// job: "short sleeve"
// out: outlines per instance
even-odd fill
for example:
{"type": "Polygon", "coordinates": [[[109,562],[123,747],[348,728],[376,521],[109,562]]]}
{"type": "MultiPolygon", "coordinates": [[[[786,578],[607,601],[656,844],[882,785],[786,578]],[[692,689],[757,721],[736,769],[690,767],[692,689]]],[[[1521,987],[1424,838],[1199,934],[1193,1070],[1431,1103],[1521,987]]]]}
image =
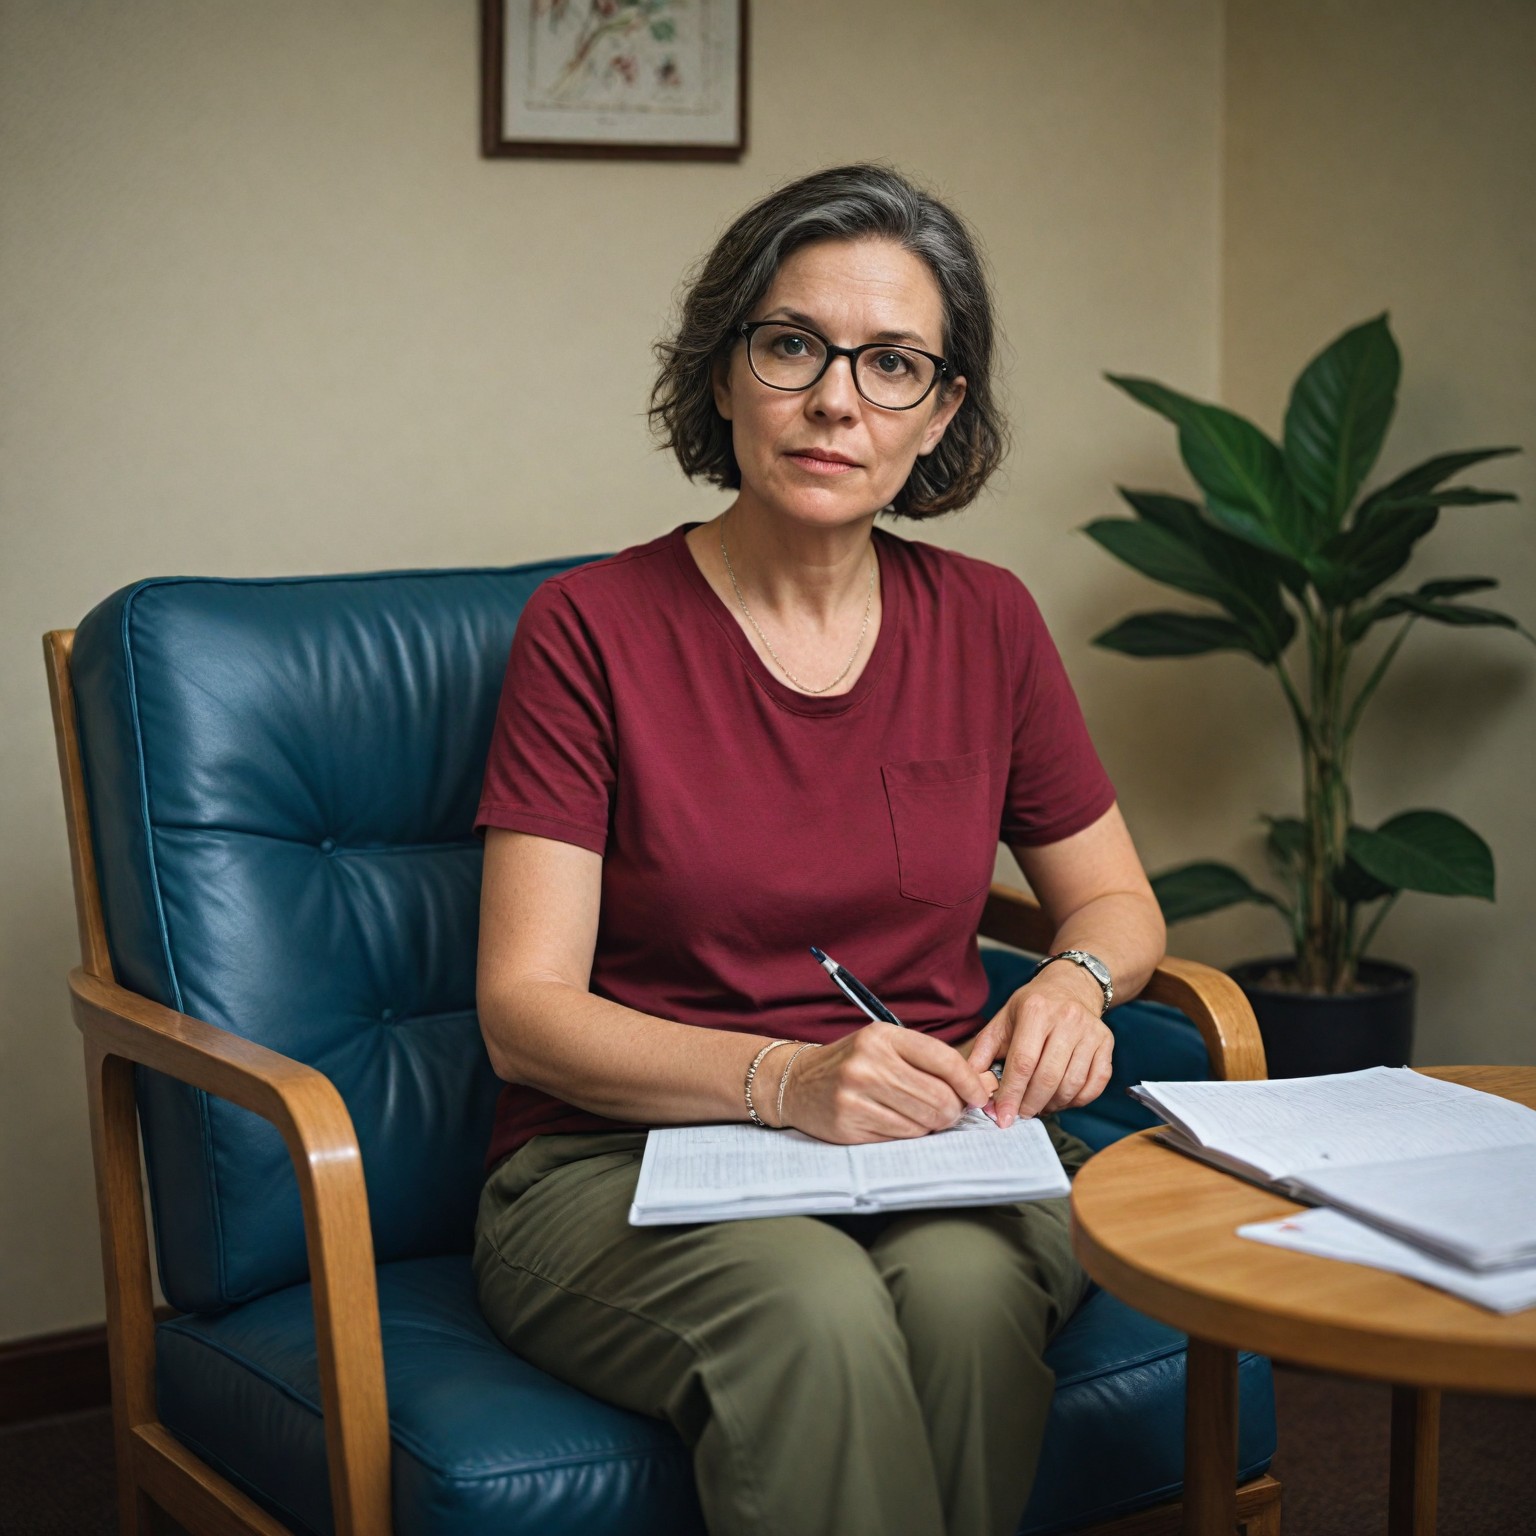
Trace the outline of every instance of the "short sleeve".
{"type": "Polygon", "coordinates": [[[1040,846],[1059,841],[1091,825],[1113,805],[1116,793],[1091,741],[1079,705],[1054,642],[1032,597],[1017,579],[1008,580],[1008,599],[1013,609],[1014,722],[1010,767],[1001,830],[1002,840],[1010,846],[1040,846]]]}
{"type": "Polygon", "coordinates": [[[602,855],[606,850],[615,773],[615,737],[611,697],[599,652],[577,608],[556,579],[536,587],[520,616],[507,666],[475,823],[477,831],[494,826],[571,843],[602,855]]]}

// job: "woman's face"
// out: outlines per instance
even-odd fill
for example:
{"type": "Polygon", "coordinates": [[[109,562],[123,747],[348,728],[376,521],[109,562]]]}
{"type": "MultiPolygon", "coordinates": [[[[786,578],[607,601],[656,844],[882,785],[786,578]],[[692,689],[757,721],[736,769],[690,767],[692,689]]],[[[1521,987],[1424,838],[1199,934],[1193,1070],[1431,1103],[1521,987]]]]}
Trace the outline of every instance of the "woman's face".
{"type": "MultiPolygon", "coordinates": [[[[732,424],[733,444],[742,479],[741,500],[766,511],[814,526],[835,527],[866,517],[889,504],[906,481],[917,456],[933,451],[962,400],[966,381],[957,378],[943,394],[937,387],[917,408],[893,411],[870,404],[854,388],[850,359],[838,357],[812,388],[794,392],[772,389],[756,379],[748,363],[746,343],[739,340],[713,380],[717,409],[732,424]]],[[[942,356],[944,348],[941,295],[929,267],[915,254],[883,238],[853,241],[823,241],[799,248],[786,258],[749,320],[782,320],[805,326],[838,345],[851,347],[874,341],[900,342],[942,356]]]]}

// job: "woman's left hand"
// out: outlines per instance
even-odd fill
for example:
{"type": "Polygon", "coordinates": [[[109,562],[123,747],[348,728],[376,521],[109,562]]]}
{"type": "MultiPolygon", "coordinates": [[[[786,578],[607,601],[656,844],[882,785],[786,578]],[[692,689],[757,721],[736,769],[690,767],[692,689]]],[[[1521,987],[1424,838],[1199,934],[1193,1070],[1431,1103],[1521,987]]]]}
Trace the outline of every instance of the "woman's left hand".
{"type": "Polygon", "coordinates": [[[994,1061],[1006,1058],[1003,1077],[987,1111],[1006,1129],[1019,1114],[1028,1117],[1089,1104],[1102,1093],[1110,1078],[1114,1036],[1098,1015],[1103,995],[1094,979],[1072,963],[1058,962],[1042,970],[1032,981],[1015,993],[965,1049],[970,1066],[984,1073],[994,1061]]]}

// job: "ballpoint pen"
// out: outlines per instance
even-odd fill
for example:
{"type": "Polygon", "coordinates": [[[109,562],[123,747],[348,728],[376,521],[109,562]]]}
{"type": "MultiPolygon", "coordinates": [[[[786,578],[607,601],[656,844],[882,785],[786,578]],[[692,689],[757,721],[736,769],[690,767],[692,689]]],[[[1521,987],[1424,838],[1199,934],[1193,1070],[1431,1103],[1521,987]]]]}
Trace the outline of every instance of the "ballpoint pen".
{"type": "MultiPolygon", "coordinates": [[[[884,1022],[904,1028],[899,1018],[850,972],[816,946],[810,946],[810,952],[843,994],[873,1021],[884,1022]]],[[[1001,1063],[993,1063],[990,1069],[994,1076],[1001,1082],[1003,1068],[1001,1063]]]]}

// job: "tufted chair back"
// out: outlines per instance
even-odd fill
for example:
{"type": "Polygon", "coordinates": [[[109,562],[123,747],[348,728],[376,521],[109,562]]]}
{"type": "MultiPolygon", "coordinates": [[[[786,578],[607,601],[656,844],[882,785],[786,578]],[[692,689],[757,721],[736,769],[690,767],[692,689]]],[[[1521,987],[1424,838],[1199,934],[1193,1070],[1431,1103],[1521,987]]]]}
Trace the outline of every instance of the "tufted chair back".
{"type": "MultiPolygon", "coordinates": [[[[92,611],[75,634],[73,674],[110,953],[118,980],[134,991],[312,1065],[334,1080],[353,1119],[365,1164],[376,1257],[380,1262],[468,1251],[497,1084],[478,1036],[473,987],[482,846],[471,828],[506,659],[521,607],[539,581],[579,559],[516,568],[266,580],[153,579],[121,590],[92,611]]],[[[271,1127],[243,1110],[141,1068],[137,1084],[162,1289],[179,1311],[211,1314],[308,1279],[301,1205],[283,1141],[271,1127]]]]}

